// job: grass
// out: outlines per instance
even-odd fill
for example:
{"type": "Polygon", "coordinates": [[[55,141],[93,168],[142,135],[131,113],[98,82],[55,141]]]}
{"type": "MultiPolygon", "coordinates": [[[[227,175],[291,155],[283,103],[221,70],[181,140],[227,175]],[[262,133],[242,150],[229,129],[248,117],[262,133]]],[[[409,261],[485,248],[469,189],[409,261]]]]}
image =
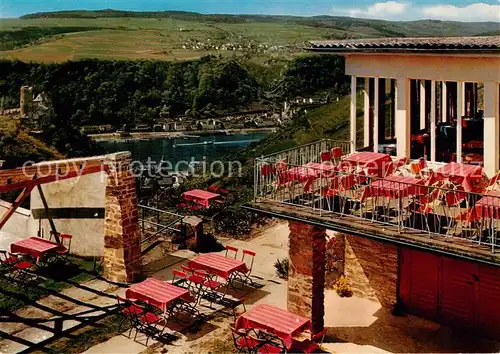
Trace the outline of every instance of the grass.
{"type": "Polygon", "coordinates": [[[50,295],[53,291],[58,292],[71,286],[70,282],[75,283],[81,283],[91,279],[95,276],[92,273],[94,264],[93,260],[87,260],[71,257],[70,262],[75,267],[64,267],[69,273],[62,274],[62,278],[52,278],[46,279],[38,283],[36,287],[30,287],[30,291],[20,288],[17,284],[12,282],[9,278],[1,276],[0,279],[0,304],[0,311],[4,310],[11,312],[19,309],[27,305],[25,301],[36,301],[42,297],[50,295]]]}
{"type": "Polygon", "coordinates": [[[211,43],[219,45],[230,43],[245,46],[249,44],[287,47],[270,53],[253,52],[249,55],[256,57],[273,55],[284,56],[299,52],[311,40],[395,36],[464,35],[474,35],[499,31],[495,23],[468,23],[433,21],[396,22],[332,17],[303,18],[299,17],[236,16],[223,20],[218,20],[209,16],[187,15],[163,16],[159,18],[122,17],[82,18],[51,18],[5,19],[0,20],[0,38],[3,38],[2,48],[17,48],[8,50],[0,51],[0,58],[17,59],[25,61],[56,62],[86,58],[117,59],[146,59],[179,60],[195,59],[208,54],[232,55],[237,52],[220,50],[198,50],[191,48],[190,43],[211,43]]]}

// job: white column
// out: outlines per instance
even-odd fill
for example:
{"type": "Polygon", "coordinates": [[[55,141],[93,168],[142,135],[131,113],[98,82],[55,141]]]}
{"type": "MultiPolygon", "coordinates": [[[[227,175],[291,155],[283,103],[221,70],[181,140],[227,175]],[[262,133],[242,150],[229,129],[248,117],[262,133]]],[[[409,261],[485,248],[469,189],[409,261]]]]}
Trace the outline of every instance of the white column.
{"type": "Polygon", "coordinates": [[[430,160],[434,163],[436,160],[436,140],[437,136],[436,131],[436,81],[432,80],[431,83],[431,95],[430,99],[431,103],[430,110],[430,132],[431,130],[430,137],[431,141],[430,154],[430,160]]]}
{"type": "Polygon", "coordinates": [[[351,149],[351,153],[354,153],[356,150],[356,104],[357,106],[356,99],[356,76],[352,75],[351,78],[351,89],[350,112],[350,131],[351,149]]]}
{"type": "Polygon", "coordinates": [[[442,90],[441,94],[442,98],[442,117],[441,121],[443,122],[447,122],[447,112],[448,108],[447,89],[446,81],[442,81],[442,90]]]}
{"type": "Polygon", "coordinates": [[[420,129],[423,130],[426,128],[426,97],[425,84],[425,80],[420,80],[420,129]]]}
{"type": "Polygon", "coordinates": [[[410,105],[410,80],[404,77],[400,77],[396,79],[396,103],[395,126],[395,130],[397,141],[397,155],[399,158],[406,157],[410,158],[410,105]]]}
{"type": "Polygon", "coordinates": [[[485,82],[484,85],[484,172],[491,178],[499,171],[500,149],[500,129],[499,106],[499,86],[497,82],[485,82]]]}
{"type": "Polygon", "coordinates": [[[374,78],[374,103],[373,124],[373,150],[374,152],[378,152],[379,139],[379,80],[378,78],[374,78]]]}
{"type": "Polygon", "coordinates": [[[457,147],[456,145],[457,162],[460,163],[462,162],[462,156],[463,154],[462,149],[463,139],[462,118],[464,114],[464,82],[460,81],[457,84],[457,114],[456,129],[456,133],[457,147]]]}
{"type": "Polygon", "coordinates": [[[364,124],[363,128],[364,134],[364,143],[363,147],[366,147],[370,145],[370,101],[369,78],[364,78],[364,124]]]}

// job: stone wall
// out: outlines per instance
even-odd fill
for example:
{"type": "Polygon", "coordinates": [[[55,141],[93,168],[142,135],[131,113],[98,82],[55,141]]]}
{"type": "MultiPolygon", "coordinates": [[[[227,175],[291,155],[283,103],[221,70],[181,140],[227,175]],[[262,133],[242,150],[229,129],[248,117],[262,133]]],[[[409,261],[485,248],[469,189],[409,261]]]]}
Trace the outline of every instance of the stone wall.
{"type": "Polygon", "coordinates": [[[130,153],[110,154],[107,163],[109,167],[105,198],[104,250],[104,276],[107,280],[122,282],[131,282],[137,279],[140,274],[141,264],[141,249],[138,210],[136,192],[135,179],[130,168],[131,158],[130,153]]]}
{"type": "Polygon", "coordinates": [[[330,289],[334,286],[333,285],[342,274],[344,274],[345,248],[345,237],[342,233],[338,232],[328,231],[327,233],[326,256],[325,288],[330,289]]]}
{"type": "Polygon", "coordinates": [[[289,257],[290,265],[288,283],[288,310],[299,315],[312,319],[313,331],[316,333],[322,330],[324,326],[324,295],[325,273],[325,260],[326,230],[298,222],[289,221],[289,227],[290,231],[289,240],[289,257]]]}
{"type": "Polygon", "coordinates": [[[397,303],[398,263],[398,247],[391,244],[376,241],[363,237],[349,235],[345,235],[347,252],[345,262],[345,272],[351,284],[368,280],[369,284],[382,306],[387,307],[391,307],[397,303]],[[360,265],[366,279],[357,279],[359,276],[357,269],[360,265]]]}

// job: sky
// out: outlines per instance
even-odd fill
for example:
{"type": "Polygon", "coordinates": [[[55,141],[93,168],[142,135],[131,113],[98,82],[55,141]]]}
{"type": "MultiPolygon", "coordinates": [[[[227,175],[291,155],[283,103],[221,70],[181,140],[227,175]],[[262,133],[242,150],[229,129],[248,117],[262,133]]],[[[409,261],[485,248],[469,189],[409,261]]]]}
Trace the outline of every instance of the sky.
{"type": "Polygon", "coordinates": [[[500,22],[500,0],[450,0],[390,0],[386,1],[360,0],[343,1],[339,0],[0,0],[0,18],[16,17],[29,13],[50,11],[84,9],[93,10],[109,8],[123,10],[146,11],[176,10],[191,11],[205,13],[248,14],[297,15],[303,16],[322,15],[345,16],[392,20],[407,20],[430,19],[476,22],[485,21],[491,21],[500,22]]]}

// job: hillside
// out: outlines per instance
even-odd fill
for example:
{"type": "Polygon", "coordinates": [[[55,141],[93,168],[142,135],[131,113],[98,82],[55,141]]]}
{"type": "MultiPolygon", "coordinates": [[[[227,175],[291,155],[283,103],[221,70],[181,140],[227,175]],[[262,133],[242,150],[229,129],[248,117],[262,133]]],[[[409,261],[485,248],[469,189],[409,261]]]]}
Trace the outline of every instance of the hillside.
{"type": "Polygon", "coordinates": [[[30,14],[18,19],[0,19],[0,58],[18,59],[25,61],[57,62],[87,58],[112,59],[145,59],[178,60],[194,59],[209,54],[228,56],[240,55],[253,57],[260,61],[266,61],[278,57],[291,57],[297,55],[310,40],[396,36],[469,36],[498,33],[498,24],[493,22],[467,23],[424,20],[426,21],[396,22],[328,16],[304,17],[248,15],[204,15],[195,13],[170,11],[160,12],[130,12],[111,10],[96,11],[74,11],[30,14]]]}
{"type": "Polygon", "coordinates": [[[43,160],[58,159],[65,157],[51,147],[34,137],[30,136],[27,132],[19,128],[19,121],[10,116],[0,116],[0,160],[5,161],[2,168],[10,168],[22,166],[25,162],[30,161],[38,162],[43,160]]]}

